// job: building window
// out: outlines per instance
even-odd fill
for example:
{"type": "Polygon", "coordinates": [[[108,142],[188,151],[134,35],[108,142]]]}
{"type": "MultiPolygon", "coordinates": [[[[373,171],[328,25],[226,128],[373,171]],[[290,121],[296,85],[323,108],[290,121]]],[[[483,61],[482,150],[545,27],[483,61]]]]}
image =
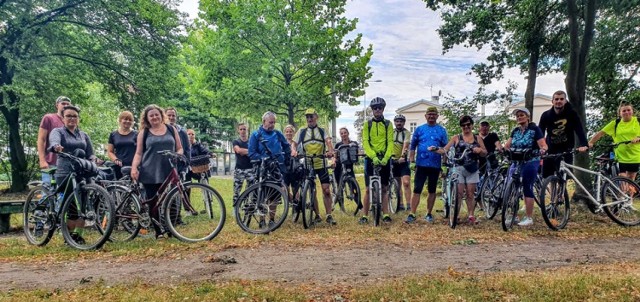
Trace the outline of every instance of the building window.
{"type": "Polygon", "coordinates": [[[411,133],[415,132],[416,126],[417,128],[417,123],[415,122],[410,122],[410,129],[409,129],[411,133]]]}

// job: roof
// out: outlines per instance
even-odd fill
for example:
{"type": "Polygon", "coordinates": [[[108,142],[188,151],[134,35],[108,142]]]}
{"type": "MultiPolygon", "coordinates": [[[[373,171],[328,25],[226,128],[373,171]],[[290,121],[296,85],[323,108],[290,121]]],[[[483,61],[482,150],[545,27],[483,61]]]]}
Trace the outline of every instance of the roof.
{"type": "Polygon", "coordinates": [[[434,106],[438,108],[442,108],[442,105],[437,103],[432,102],[425,99],[421,99],[417,101],[396,109],[396,112],[400,112],[405,111],[413,107],[415,107],[421,105],[434,106]]]}

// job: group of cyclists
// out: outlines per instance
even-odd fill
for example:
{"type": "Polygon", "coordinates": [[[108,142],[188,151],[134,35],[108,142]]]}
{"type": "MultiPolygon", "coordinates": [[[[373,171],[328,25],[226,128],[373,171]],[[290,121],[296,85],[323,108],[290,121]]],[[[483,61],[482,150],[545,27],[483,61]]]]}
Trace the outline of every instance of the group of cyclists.
{"type": "MultiPolygon", "coordinates": [[[[474,215],[477,199],[475,195],[482,171],[497,166],[494,154],[504,150],[523,149],[538,150],[535,156],[528,158],[522,170],[523,193],[526,207],[525,216],[518,220],[520,226],[533,225],[534,181],[540,168],[540,155],[566,153],[564,160],[570,164],[573,160],[571,151],[576,145],[575,136],[578,140],[577,151],[584,152],[606,134],[612,137],[614,142],[631,142],[620,146],[615,151],[615,158],[619,163],[620,175],[635,179],[640,163],[640,123],[633,113],[632,105],[623,101],[618,108],[619,118],[609,123],[588,141],[578,115],[568,102],[565,91],[556,91],[552,97],[552,108],[544,112],[537,125],[531,119],[531,113],[525,108],[513,110],[517,125],[503,145],[486,120],[480,123],[479,132],[475,135],[473,117],[466,115],[459,118],[460,132],[450,136],[444,127],[438,124],[439,111],[436,107],[428,107],[425,114],[427,123],[418,127],[411,134],[404,126],[407,119],[399,113],[391,121],[383,117],[387,102],[379,96],[371,100],[370,105],[373,117],[363,123],[362,142],[365,189],[361,207],[360,225],[369,223],[370,197],[370,180],[373,175],[379,176],[381,186],[382,222],[391,223],[388,189],[391,177],[397,179],[399,194],[404,197],[404,202],[398,205],[397,210],[406,210],[408,214],[404,222],[408,224],[415,223],[421,195],[425,185],[428,193],[425,220],[430,223],[434,222],[433,211],[436,198],[436,188],[447,153],[460,159],[456,169],[458,199],[465,195],[469,225],[479,222],[474,215]],[[411,170],[415,171],[411,190],[411,170]]],[[[297,130],[291,124],[284,127],[283,133],[275,129],[277,115],[269,110],[262,117],[262,125],[249,135],[247,124],[241,123],[236,127],[240,137],[232,142],[237,164],[234,171],[234,205],[245,183],[253,183],[255,176],[253,161],[275,156],[282,176],[282,185],[286,188],[290,198],[295,198],[293,189],[304,179],[293,170],[301,154],[307,157],[307,163],[321,182],[324,219],[316,209],[315,223],[335,224],[329,167],[333,165],[335,179],[340,179],[342,173],[354,174],[351,161],[344,172],[337,151],[342,146],[357,146],[357,142],[350,140],[348,128],[340,128],[340,140],[334,144],[329,133],[318,125],[318,113],[312,107],[304,112],[307,125],[297,130]]],[[[144,185],[145,197],[152,207],[160,186],[172,169],[157,151],[168,150],[190,157],[212,154],[195,140],[195,131],[177,126],[177,109],[171,108],[163,109],[156,105],[147,105],[141,113],[139,131],[133,130],[134,116],[130,111],[121,112],[118,117],[118,129],[109,135],[106,154],[114,164],[116,178],[123,177],[122,167],[131,166],[130,177],[144,185]]],[[[69,98],[62,96],[56,100],[56,112],[44,116],[40,125],[37,142],[40,168],[45,169],[56,165],[55,178],[59,184],[70,172],[70,163],[63,157],[56,157],[56,152],[83,151],[85,158],[98,162],[88,135],[79,129],[79,108],[72,105],[69,98]]],[[[544,177],[551,175],[558,169],[555,161],[545,161],[541,169],[544,177]]],[[[199,177],[199,173],[185,173],[189,179],[199,177]]],[[[43,173],[43,181],[50,181],[47,173],[43,173]]],[[[188,170],[186,164],[181,169],[188,170]]],[[[159,213],[151,213],[154,218],[159,213]]]]}

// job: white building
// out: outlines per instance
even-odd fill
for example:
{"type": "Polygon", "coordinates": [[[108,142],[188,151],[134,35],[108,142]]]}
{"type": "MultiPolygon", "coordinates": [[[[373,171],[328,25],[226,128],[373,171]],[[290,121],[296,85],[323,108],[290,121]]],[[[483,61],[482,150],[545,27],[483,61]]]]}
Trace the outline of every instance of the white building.
{"type": "MultiPolygon", "coordinates": [[[[425,115],[427,108],[433,106],[437,108],[441,113],[443,106],[439,102],[439,96],[432,96],[431,101],[426,100],[422,99],[399,108],[396,110],[396,114],[400,114],[404,115],[406,119],[405,128],[406,128],[413,133],[417,127],[421,125],[426,123],[425,115]]],[[[438,122],[443,122],[443,117],[441,114],[438,119],[438,122]]]]}
{"type": "MultiPolygon", "coordinates": [[[[551,97],[543,94],[535,94],[533,102],[533,112],[531,113],[532,117],[531,121],[537,124],[539,123],[542,113],[548,110],[552,107],[552,102],[551,97]]],[[[507,111],[509,114],[514,110],[518,108],[525,108],[525,101],[523,98],[522,100],[514,102],[507,107],[507,111]]]]}

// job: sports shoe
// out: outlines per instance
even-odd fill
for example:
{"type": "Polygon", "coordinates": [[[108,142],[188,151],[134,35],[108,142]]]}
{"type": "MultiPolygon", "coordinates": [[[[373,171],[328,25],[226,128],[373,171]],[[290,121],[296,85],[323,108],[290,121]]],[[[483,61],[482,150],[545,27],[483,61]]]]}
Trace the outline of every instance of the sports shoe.
{"type": "Polygon", "coordinates": [[[322,218],[318,215],[317,214],[314,220],[315,223],[320,223],[322,222],[322,218]]]}
{"type": "Polygon", "coordinates": [[[358,223],[362,225],[364,224],[368,224],[368,218],[367,216],[363,216],[359,219],[358,223]]]}
{"type": "Polygon", "coordinates": [[[82,236],[75,232],[72,232],[71,234],[71,238],[78,244],[84,244],[86,243],[82,236]]]}
{"type": "Polygon", "coordinates": [[[404,223],[409,224],[413,224],[416,220],[416,219],[414,214],[410,214],[406,217],[408,218],[404,221],[404,223]]]}
{"type": "Polygon", "coordinates": [[[468,224],[473,225],[477,224],[478,222],[474,216],[469,216],[468,219],[468,224]]]}
{"type": "Polygon", "coordinates": [[[391,223],[392,221],[391,217],[387,214],[388,215],[384,215],[382,219],[382,222],[387,223],[391,223]]]}
{"type": "Polygon", "coordinates": [[[427,214],[424,219],[429,223],[433,223],[434,222],[434,218],[433,218],[432,214],[427,214]]]}
{"type": "Polygon", "coordinates": [[[529,226],[533,225],[533,219],[530,217],[525,217],[522,221],[518,223],[518,226],[529,226]]]}
{"type": "Polygon", "coordinates": [[[327,215],[326,219],[326,223],[330,224],[331,225],[335,225],[337,224],[335,220],[334,219],[330,213],[329,215],[327,215]]]}

